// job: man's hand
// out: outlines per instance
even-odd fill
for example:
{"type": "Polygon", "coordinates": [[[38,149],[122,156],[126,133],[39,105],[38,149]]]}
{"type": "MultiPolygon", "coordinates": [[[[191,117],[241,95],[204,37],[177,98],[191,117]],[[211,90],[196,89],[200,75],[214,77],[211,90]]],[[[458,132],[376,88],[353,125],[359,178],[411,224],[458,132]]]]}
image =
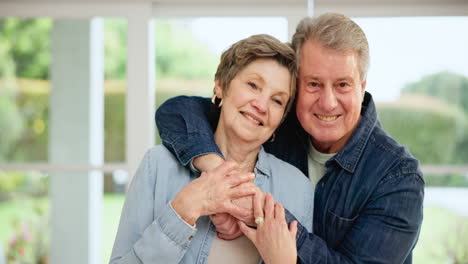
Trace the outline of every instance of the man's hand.
{"type": "MultiPolygon", "coordinates": [[[[254,221],[253,212],[253,196],[248,196],[233,200],[232,203],[240,208],[244,208],[250,211],[250,215],[237,215],[233,216],[229,214],[225,213],[220,213],[210,216],[211,220],[215,226],[218,233],[218,237],[223,239],[230,240],[240,237],[242,234],[237,223],[237,220],[240,220],[251,226],[255,225],[254,221]]],[[[199,171],[208,172],[212,170],[218,166],[224,163],[224,159],[216,154],[207,154],[194,158],[193,162],[193,166],[199,171]]]]}
{"type": "MultiPolygon", "coordinates": [[[[242,233],[239,226],[237,222],[239,220],[250,226],[256,226],[254,219],[253,210],[253,196],[247,196],[242,198],[231,201],[241,208],[245,208],[249,210],[252,214],[247,217],[241,216],[235,217],[229,214],[218,214],[210,216],[211,219],[216,228],[218,235],[218,237],[227,240],[231,240],[240,237],[242,233]]],[[[257,186],[256,196],[263,200],[265,195],[257,186]]]]}
{"type": "Polygon", "coordinates": [[[241,208],[249,209],[252,214],[246,217],[240,216],[237,218],[229,214],[225,213],[221,213],[209,216],[216,228],[217,234],[219,238],[227,240],[232,240],[237,238],[243,235],[241,231],[237,222],[239,220],[244,222],[248,225],[253,226],[255,225],[253,214],[253,196],[249,196],[241,198],[232,201],[233,203],[241,208]]]}
{"type": "Polygon", "coordinates": [[[217,232],[218,237],[225,240],[232,240],[237,238],[243,235],[243,234],[240,230],[239,226],[237,223],[238,220],[229,214],[225,213],[218,213],[220,214],[211,215],[210,218],[213,224],[215,225],[217,232]]]}
{"type": "Polygon", "coordinates": [[[193,159],[192,165],[199,171],[202,172],[207,172],[212,170],[221,165],[225,160],[220,156],[216,154],[208,154],[200,156],[199,156],[193,159]]]}
{"type": "Polygon", "coordinates": [[[227,161],[210,172],[203,172],[201,176],[188,184],[178,193],[171,203],[174,209],[188,224],[193,225],[199,216],[221,213],[229,213],[233,215],[239,215],[246,218],[251,213],[248,209],[241,208],[233,204],[232,200],[243,197],[252,195],[256,193],[259,188],[252,182],[255,177],[253,173],[231,173],[238,165],[234,162],[227,161]]]}
{"type": "MultiPolygon", "coordinates": [[[[234,204],[241,208],[243,208],[248,209],[251,213],[251,214],[247,216],[235,215],[234,217],[241,221],[250,226],[254,226],[255,224],[253,210],[253,195],[251,196],[246,196],[232,201],[233,203],[234,204]]],[[[259,188],[257,191],[258,195],[262,195],[262,192],[259,188]]]]}

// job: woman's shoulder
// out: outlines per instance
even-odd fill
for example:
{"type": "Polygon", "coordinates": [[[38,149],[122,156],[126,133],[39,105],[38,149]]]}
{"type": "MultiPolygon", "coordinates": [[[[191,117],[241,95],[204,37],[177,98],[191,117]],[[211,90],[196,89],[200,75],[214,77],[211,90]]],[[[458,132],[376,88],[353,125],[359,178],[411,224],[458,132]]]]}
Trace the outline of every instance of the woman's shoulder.
{"type": "Polygon", "coordinates": [[[147,151],[147,155],[149,155],[153,157],[166,158],[170,158],[174,159],[174,158],[171,152],[163,145],[156,145],[152,147],[147,151]]]}
{"type": "Polygon", "coordinates": [[[271,172],[271,176],[278,180],[290,182],[293,184],[296,183],[300,184],[311,185],[311,183],[307,176],[302,173],[299,169],[292,165],[278,158],[274,155],[270,153],[264,151],[263,153],[265,161],[267,160],[271,172]]]}
{"type": "Polygon", "coordinates": [[[162,145],[158,145],[148,149],[141,163],[137,173],[141,177],[151,186],[157,182],[161,188],[168,188],[169,185],[176,185],[181,181],[185,183],[190,176],[190,170],[180,164],[176,158],[167,148],[162,145]]]}
{"type": "Polygon", "coordinates": [[[182,167],[176,158],[165,146],[161,145],[156,145],[148,150],[145,155],[144,160],[144,161],[153,166],[160,167],[182,167]]]}

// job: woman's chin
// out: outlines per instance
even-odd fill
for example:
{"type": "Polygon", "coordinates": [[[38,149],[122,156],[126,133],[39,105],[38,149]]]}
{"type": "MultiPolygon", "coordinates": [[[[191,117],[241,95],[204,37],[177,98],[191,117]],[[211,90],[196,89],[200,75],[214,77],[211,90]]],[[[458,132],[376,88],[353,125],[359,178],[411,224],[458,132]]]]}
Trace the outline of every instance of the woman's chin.
{"type": "Polygon", "coordinates": [[[248,144],[252,146],[259,146],[266,142],[268,138],[261,138],[257,136],[259,135],[245,135],[241,137],[238,138],[244,143],[242,144],[248,144]]]}

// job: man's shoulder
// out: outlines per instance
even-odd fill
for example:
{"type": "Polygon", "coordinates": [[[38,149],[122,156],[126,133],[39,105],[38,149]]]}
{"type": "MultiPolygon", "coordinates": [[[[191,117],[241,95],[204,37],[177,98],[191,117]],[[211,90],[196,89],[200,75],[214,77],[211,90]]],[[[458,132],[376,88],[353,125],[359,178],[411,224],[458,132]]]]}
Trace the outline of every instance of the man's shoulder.
{"type": "Polygon", "coordinates": [[[419,162],[410,152],[408,148],[400,143],[386,132],[381,126],[376,126],[370,136],[366,151],[365,158],[377,169],[379,165],[387,172],[385,176],[390,177],[413,174],[422,177],[419,162]]]}

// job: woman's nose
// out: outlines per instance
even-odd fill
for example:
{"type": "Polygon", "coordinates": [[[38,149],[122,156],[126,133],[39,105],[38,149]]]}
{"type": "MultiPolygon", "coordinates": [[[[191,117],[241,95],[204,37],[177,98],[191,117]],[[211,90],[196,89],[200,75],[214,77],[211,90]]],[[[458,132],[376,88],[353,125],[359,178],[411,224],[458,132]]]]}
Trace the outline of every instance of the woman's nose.
{"type": "Polygon", "coordinates": [[[254,108],[256,108],[258,112],[263,113],[264,113],[267,111],[268,103],[268,98],[265,96],[259,96],[253,101],[252,105],[253,103],[254,108]]]}

